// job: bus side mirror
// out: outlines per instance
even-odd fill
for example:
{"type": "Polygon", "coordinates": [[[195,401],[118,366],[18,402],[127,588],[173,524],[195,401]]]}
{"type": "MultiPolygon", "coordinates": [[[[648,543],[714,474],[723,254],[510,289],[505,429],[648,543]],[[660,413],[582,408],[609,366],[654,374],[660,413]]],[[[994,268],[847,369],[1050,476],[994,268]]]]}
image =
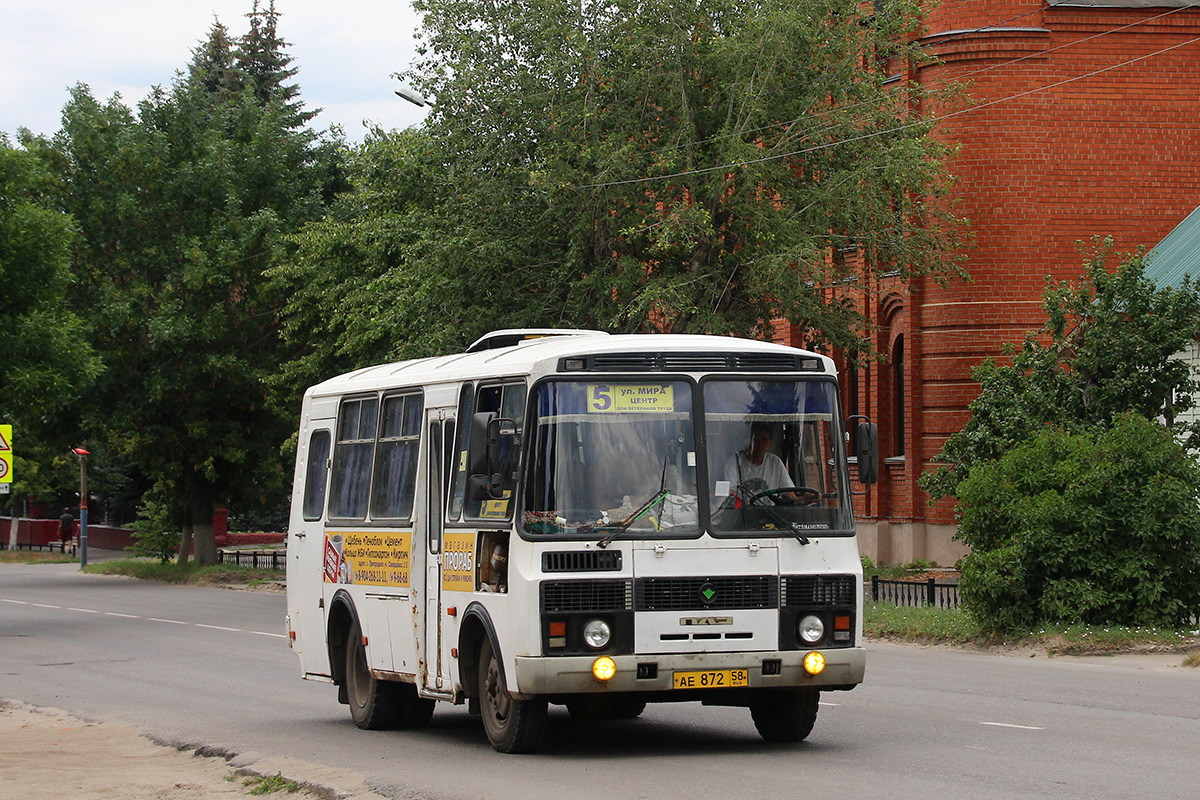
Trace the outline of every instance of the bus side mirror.
{"type": "Polygon", "coordinates": [[[855,439],[855,444],[858,472],[860,482],[866,485],[872,485],[878,482],[878,432],[876,423],[868,421],[860,421],[857,427],[855,439]]]}
{"type": "Polygon", "coordinates": [[[496,412],[479,412],[472,415],[470,439],[468,454],[468,492],[472,502],[480,502],[486,499],[500,499],[504,496],[500,468],[502,436],[514,437],[516,433],[515,422],[498,416],[496,412]]]}

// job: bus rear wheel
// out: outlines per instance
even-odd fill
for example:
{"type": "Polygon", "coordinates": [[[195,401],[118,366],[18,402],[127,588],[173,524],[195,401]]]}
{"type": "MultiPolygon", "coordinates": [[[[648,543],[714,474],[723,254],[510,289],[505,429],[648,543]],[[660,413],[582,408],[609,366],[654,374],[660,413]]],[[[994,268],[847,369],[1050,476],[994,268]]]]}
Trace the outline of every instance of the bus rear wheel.
{"type": "Polygon", "coordinates": [[[804,741],[814,726],[819,706],[819,689],[798,689],[793,691],[764,693],[750,705],[750,710],[754,724],[761,737],[766,741],[783,743],[804,741]]]}
{"type": "Polygon", "coordinates": [[[358,728],[376,730],[399,728],[406,729],[426,727],[432,717],[435,701],[418,697],[415,684],[379,680],[372,676],[368,667],[360,625],[354,621],[347,638],[345,680],[347,697],[353,719],[358,728]]]}
{"type": "Polygon", "coordinates": [[[478,671],[480,707],[485,732],[494,749],[503,753],[523,753],[532,752],[539,748],[543,740],[547,716],[547,702],[543,699],[521,700],[514,699],[505,687],[498,660],[490,640],[486,639],[482,643],[478,671]]]}

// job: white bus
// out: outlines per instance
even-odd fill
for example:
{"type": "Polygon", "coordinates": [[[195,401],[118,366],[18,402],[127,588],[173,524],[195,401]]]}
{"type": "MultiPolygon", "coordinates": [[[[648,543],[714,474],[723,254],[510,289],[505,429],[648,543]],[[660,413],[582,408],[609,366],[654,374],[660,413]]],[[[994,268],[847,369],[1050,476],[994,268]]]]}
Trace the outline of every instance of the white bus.
{"type": "MultiPolygon", "coordinates": [[[[486,736],[499,752],[534,751],[543,739],[548,704],[565,705],[571,716],[635,717],[651,702],[689,701],[749,708],[754,727],[767,741],[802,741],[814,725],[820,691],[849,690],[863,680],[862,573],[852,513],[847,431],[839,414],[835,366],[826,356],[770,343],[731,338],[677,335],[610,335],[588,331],[520,330],[490,333],[461,354],[370,367],[314,385],[304,395],[288,540],[287,627],[304,678],[334,683],[359,728],[415,728],[428,724],[436,701],[463,704],[482,716],[486,736]]],[[[859,481],[875,482],[875,425],[860,421],[856,430],[859,481]]]]}

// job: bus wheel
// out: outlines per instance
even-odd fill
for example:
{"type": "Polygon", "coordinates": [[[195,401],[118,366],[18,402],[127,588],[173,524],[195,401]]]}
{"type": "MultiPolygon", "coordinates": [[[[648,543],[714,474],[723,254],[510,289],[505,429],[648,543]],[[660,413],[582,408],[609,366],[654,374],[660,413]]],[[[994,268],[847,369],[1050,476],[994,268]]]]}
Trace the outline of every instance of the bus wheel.
{"type": "Polygon", "coordinates": [[[346,649],[345,688],[353,720],[359,728],[376,730],[394,728],[398,722],[402,704],[399,691],[404,685],[378,680],[370,674],[368,666],[359,623],[355,621],[351,625],[348,635],[346,649]]]}
{"type": "Polygon", "coordinates": [[[763,739],[770,742],[801,742],[810,734],[815,722],[819,705],[819,691],[812,689],[801,689],[792,691],[764,694],[749,706],[755,727],[763,739]]]}
{"type": "Polygon", "coordinates": [[[485,638],[482,644],[478,669],[481,713],[486,734],[495,750],[505,753],[523,753],[535,751],[542,743],[547,717],[547,702],[541,699],[527,700],[517,700],[511,697],[504,685],[500,672],[499,664],[490,640],[485,638]]]}

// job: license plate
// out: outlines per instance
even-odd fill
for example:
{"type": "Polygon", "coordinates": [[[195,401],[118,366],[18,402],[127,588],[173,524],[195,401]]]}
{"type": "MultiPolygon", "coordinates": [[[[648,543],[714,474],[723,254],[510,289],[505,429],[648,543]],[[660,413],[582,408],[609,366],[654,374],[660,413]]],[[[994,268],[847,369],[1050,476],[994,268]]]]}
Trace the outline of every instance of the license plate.
{"type": "Polygon", "coordinates": [[[678,689],[742,687],[748,686],[748,671],[744,669],[730,669],[728,670],[718,670],[675,672],[673,676],[673,688],[678,689]]]}

